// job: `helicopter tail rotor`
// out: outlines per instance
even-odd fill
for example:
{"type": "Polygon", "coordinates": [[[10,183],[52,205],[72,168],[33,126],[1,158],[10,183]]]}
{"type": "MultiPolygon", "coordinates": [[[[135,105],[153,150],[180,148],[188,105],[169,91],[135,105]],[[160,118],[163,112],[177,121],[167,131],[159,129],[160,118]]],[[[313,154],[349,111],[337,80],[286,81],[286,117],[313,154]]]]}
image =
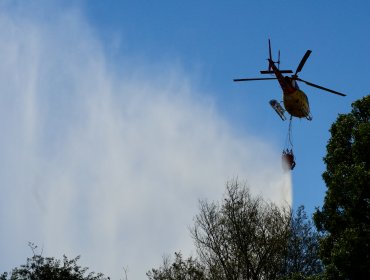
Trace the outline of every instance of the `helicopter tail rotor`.
{"type": "MultiPolygon", "coordinates": [[[[276,62],[277,66],[278,70],[279,68],[280,73],[287,74],[293,73],[293,71],[291,70],[280,70],[280,49],[278,52],[278,60],[276,61],[275,62],[272,58],[272,53],[271,42],[269,38],[268,42],[269,48],[269,56],[268,60],[275,64],[276,62]]],[[[268,62],[268,70],[261,70],[260,73],[263,74],[274,74],[274,72],[271,67],[270,62],[268,62]]]]}

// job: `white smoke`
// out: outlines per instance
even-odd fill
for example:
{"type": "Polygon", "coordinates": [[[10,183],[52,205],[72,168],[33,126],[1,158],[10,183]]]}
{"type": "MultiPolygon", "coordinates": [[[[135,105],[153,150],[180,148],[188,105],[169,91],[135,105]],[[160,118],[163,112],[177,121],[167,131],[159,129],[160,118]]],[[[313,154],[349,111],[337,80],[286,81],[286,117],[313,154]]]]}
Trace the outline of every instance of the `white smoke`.
{"type": "Polygon", "coordinates": [[[169,63],[150,67],[152,71],[143,70],[146,66],[119,61],[123,76],[113,70],[118,66],[107,60],[102,46],[92,30],[76,12],[64,10],[46,22],[31,17],[25,18],[16,13],[0,13],[0,219],[2,227],[0,234],[0,264],[3,271],[24,263],[30,253],[26,243],[31,240],[42,247],[44,255],[60,258],[64,253],[70,258],[81,254],[83,263],[93,270],[119,279],[122,274],[122,266],[127,267],[129,279],[144,279],[146,271],[160,264],[162,255],[181,250],[185,253],[191,253],[192,245],[188,230],[197,211],[198,199],[219,200],[223,194],[226,181],[234,178],[247,179],[252,191],[276,202],[291,204],[291,176],[282,174],[279,155],[267,141],[250,136],[242,136],[216,112],[210,98],[195,88],[188,74],[169,63]]]}

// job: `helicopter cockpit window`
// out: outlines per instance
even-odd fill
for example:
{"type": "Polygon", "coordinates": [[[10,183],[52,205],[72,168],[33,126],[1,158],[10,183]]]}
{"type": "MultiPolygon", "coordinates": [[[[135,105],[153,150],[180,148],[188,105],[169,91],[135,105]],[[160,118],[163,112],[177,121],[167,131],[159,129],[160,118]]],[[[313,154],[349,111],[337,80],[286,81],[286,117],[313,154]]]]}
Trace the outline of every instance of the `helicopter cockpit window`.
{"type": "Polygon", "coordinates": [[[290,86],[291,86],[296,89],[299,89],[299,87],[296,81],[296,80],[293,79],[287,76],[285,76],[284,79],[286,83],[290,86]]]}
{"type": "Polygon", "coordinates": [[[296,82],[297,81],[292,79],[291,82],[293,87],[297,89],[299,89],[298,83],[296,82]]]}

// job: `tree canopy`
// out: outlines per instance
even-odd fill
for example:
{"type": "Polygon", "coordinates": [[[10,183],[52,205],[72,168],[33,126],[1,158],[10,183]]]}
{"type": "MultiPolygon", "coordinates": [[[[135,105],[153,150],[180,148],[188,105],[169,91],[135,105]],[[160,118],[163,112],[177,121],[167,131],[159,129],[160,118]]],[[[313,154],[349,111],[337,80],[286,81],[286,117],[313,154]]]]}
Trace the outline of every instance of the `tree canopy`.
{"type": "Polygon", "coordinates": [[[171,258],[164,258],[163,266],[158,269],[153,269],[146,274],[150,280],[207,280],[205,273],[205,267],[196,260],[191,257],[187,258],[189,259],[184,260],[181,253],[175,253],[175,259],[171,265],[171,258]]]}
{"type": "Polygon", "coordinates": [[[227,185],[225,197],[222,204],[200,202],[200,213],[196,216],[192,234],[201,261],[206,264],[213,279],[275,279],[280,272],[288,242],[290,219],[290,212],[285,208],[280,208],[274,204],[265,202],[261,197],[252,197],[247,188],[240,186],[237,181],[227,185]]]}
{"type": "Polygon", "coordinates": [[[35,253],[31,258],[28,258],[26,264],[14,269],[9,274],[5,272],[0,276],[0,280],[106,280],[110,279],[105,277],[100,273],[96,273],[92,272],[88,273],[87,274],[88,268],[79,266],[77,263],[79,259],[79,256],[73,259],[69,259],[64,255],[62,261],[49,257],[44,257],[35,253]]]}
{"type": "Polygon", "coordinates": [[[227,184],[225,196],[221,203],[201,201],[199,211],[194,220],[194,226],[190,229],[197,251],[196,258],[183,259],[181,254],[175,252],[175,259],[171,265],[167,257],[160,269],[153,269],[147,274],[150,280],[180,280],[195,279],[202,280],[225,279],[229,280],[250,279],[314,279],[309,277],[322,273],[322,266],[318,256],[318,235],[313,226],[312,222],[309,222],[302,206],[294,215],[289,206],[279,207],[273,203],[264,201],[261,197],[254,197],[250,194],[248,186],[239,184],[236,180],[227,184]]]}
{"type": "Polygon", "coordinates": [[[352,111],[347,114],[341,114],[330,129],[331,137],[327,145],[327,154],[324,160],[326,167],[323,177],[327,187],[327,191],[322,209],[317,209],[314,216],[314,220],[317,227],[324,235],[320,247],[320,255],[325,266],[328,279],[368,279],[370,275],[370,95],[352,104],[352,111]]]}
{"type": "Polygon", "coordinates": [[[289,239],[284,262],[283,270],[281,274],[287,279],[305,279],[312,276],[320,276],[323,271],[323,266],[318,254],[319,254],[319,244],[320,236],[314,227],[312,220],[308,219],[306,212],[304,210],[304,206],[300,206],[294,213],[292,213],[289,239]]]}

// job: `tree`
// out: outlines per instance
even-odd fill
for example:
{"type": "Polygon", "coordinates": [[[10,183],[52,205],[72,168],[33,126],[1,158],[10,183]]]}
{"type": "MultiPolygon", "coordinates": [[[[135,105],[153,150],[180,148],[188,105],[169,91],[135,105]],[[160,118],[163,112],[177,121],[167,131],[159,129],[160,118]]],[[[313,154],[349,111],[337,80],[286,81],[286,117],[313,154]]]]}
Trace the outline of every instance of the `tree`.
{"type": "Polygon", "coordinates": [[[169,259],[165,259],[163,265],[158,269],[153,269],[147,274],[150,280],[183,280],[188,279],[211,280],[267,279],[302,280],[317,279],[323,269],[317,253],[319,236],[315,230],[312,222],[308,219],[303,207],[299,208],[296,213],[291,212],[290,207],[279,207],[275,204],[266,202],[260,197],[252,197],[247,186],[239,184],[236,180],[226,185],[226,193],[221,204],[201,201],[199,214],[195,216],[194,226],[190,229],[197,251],[197,257],[183,260],[181,254],[175,253],[175,260],[171,265],[169,259]]]}
{"type": "Polygon", "coordinates": [[[330,129],[331,137],[327,145],[327,154],[324,159],[326,170],[322,175],[327,187],[327,191],[322,209],[317,209],[314,215],[314,221],[317,227],[324,235],[320,245],[320,255],[325,266],[328,279],[368,279],[370,275],[370,95],[352,104],[352,112],[340,115],[330,129]]]}
{"type": "Polygon", "coordinates": [[[315,277],[320,280],[323,270],[323,266],[321,261],[319,258],[319,244],[320,236],[314,226],[312,221],[308,219],[306,212],[304,210],[304,206],[300,206],[292,215],[291,219],[290,234],[283,269],[281,273],[283,279],[292,279],[290,280],[299,279],[315,279],[315,277]]]}
{"type": "Polygon", "coordinates": [[[200,202],[200,212],[195,218],[195,224],[192,230],[192,234],[201,261],[207,268],[211,279],[276,279],[281,269],[288,242],[290,219],[290,212],[285,208],[279,208],[275,204],[264,202],[261,197],[253,198],[246,187],[241,187],[237,181],[227,184],[226,195],[222,205],[205,202],[200,202]]]}
{"type": "Polygon", "coordinates": [[[205,269],[196,259],[194,259],[191,257],[186,260],[183,260],[181,253],[175,253],[175,260],[171,265],[170,262],[171,262],[169,258],[164,258],[163,266],[158,269],[153,269],[146,274],[150,280],[206,280],[205,269]]]}
{"type": "Polygon", "coordinates": [[[63,261],[58,260],[49,257],[45,258],[40,255],[33,254],[33,257],[27,259],[27,263],[24,265],[22,265],[18,268],[14,268],[10,274],[5,272],[0,276],[0,280],[105,280],[110,279],[105,277],[100,273],[96,274],[91,272],[86,275],[88,268],[83,268],[76,264],[80,257],[69,260],[66,256],[63,256],[63,261]]]}

